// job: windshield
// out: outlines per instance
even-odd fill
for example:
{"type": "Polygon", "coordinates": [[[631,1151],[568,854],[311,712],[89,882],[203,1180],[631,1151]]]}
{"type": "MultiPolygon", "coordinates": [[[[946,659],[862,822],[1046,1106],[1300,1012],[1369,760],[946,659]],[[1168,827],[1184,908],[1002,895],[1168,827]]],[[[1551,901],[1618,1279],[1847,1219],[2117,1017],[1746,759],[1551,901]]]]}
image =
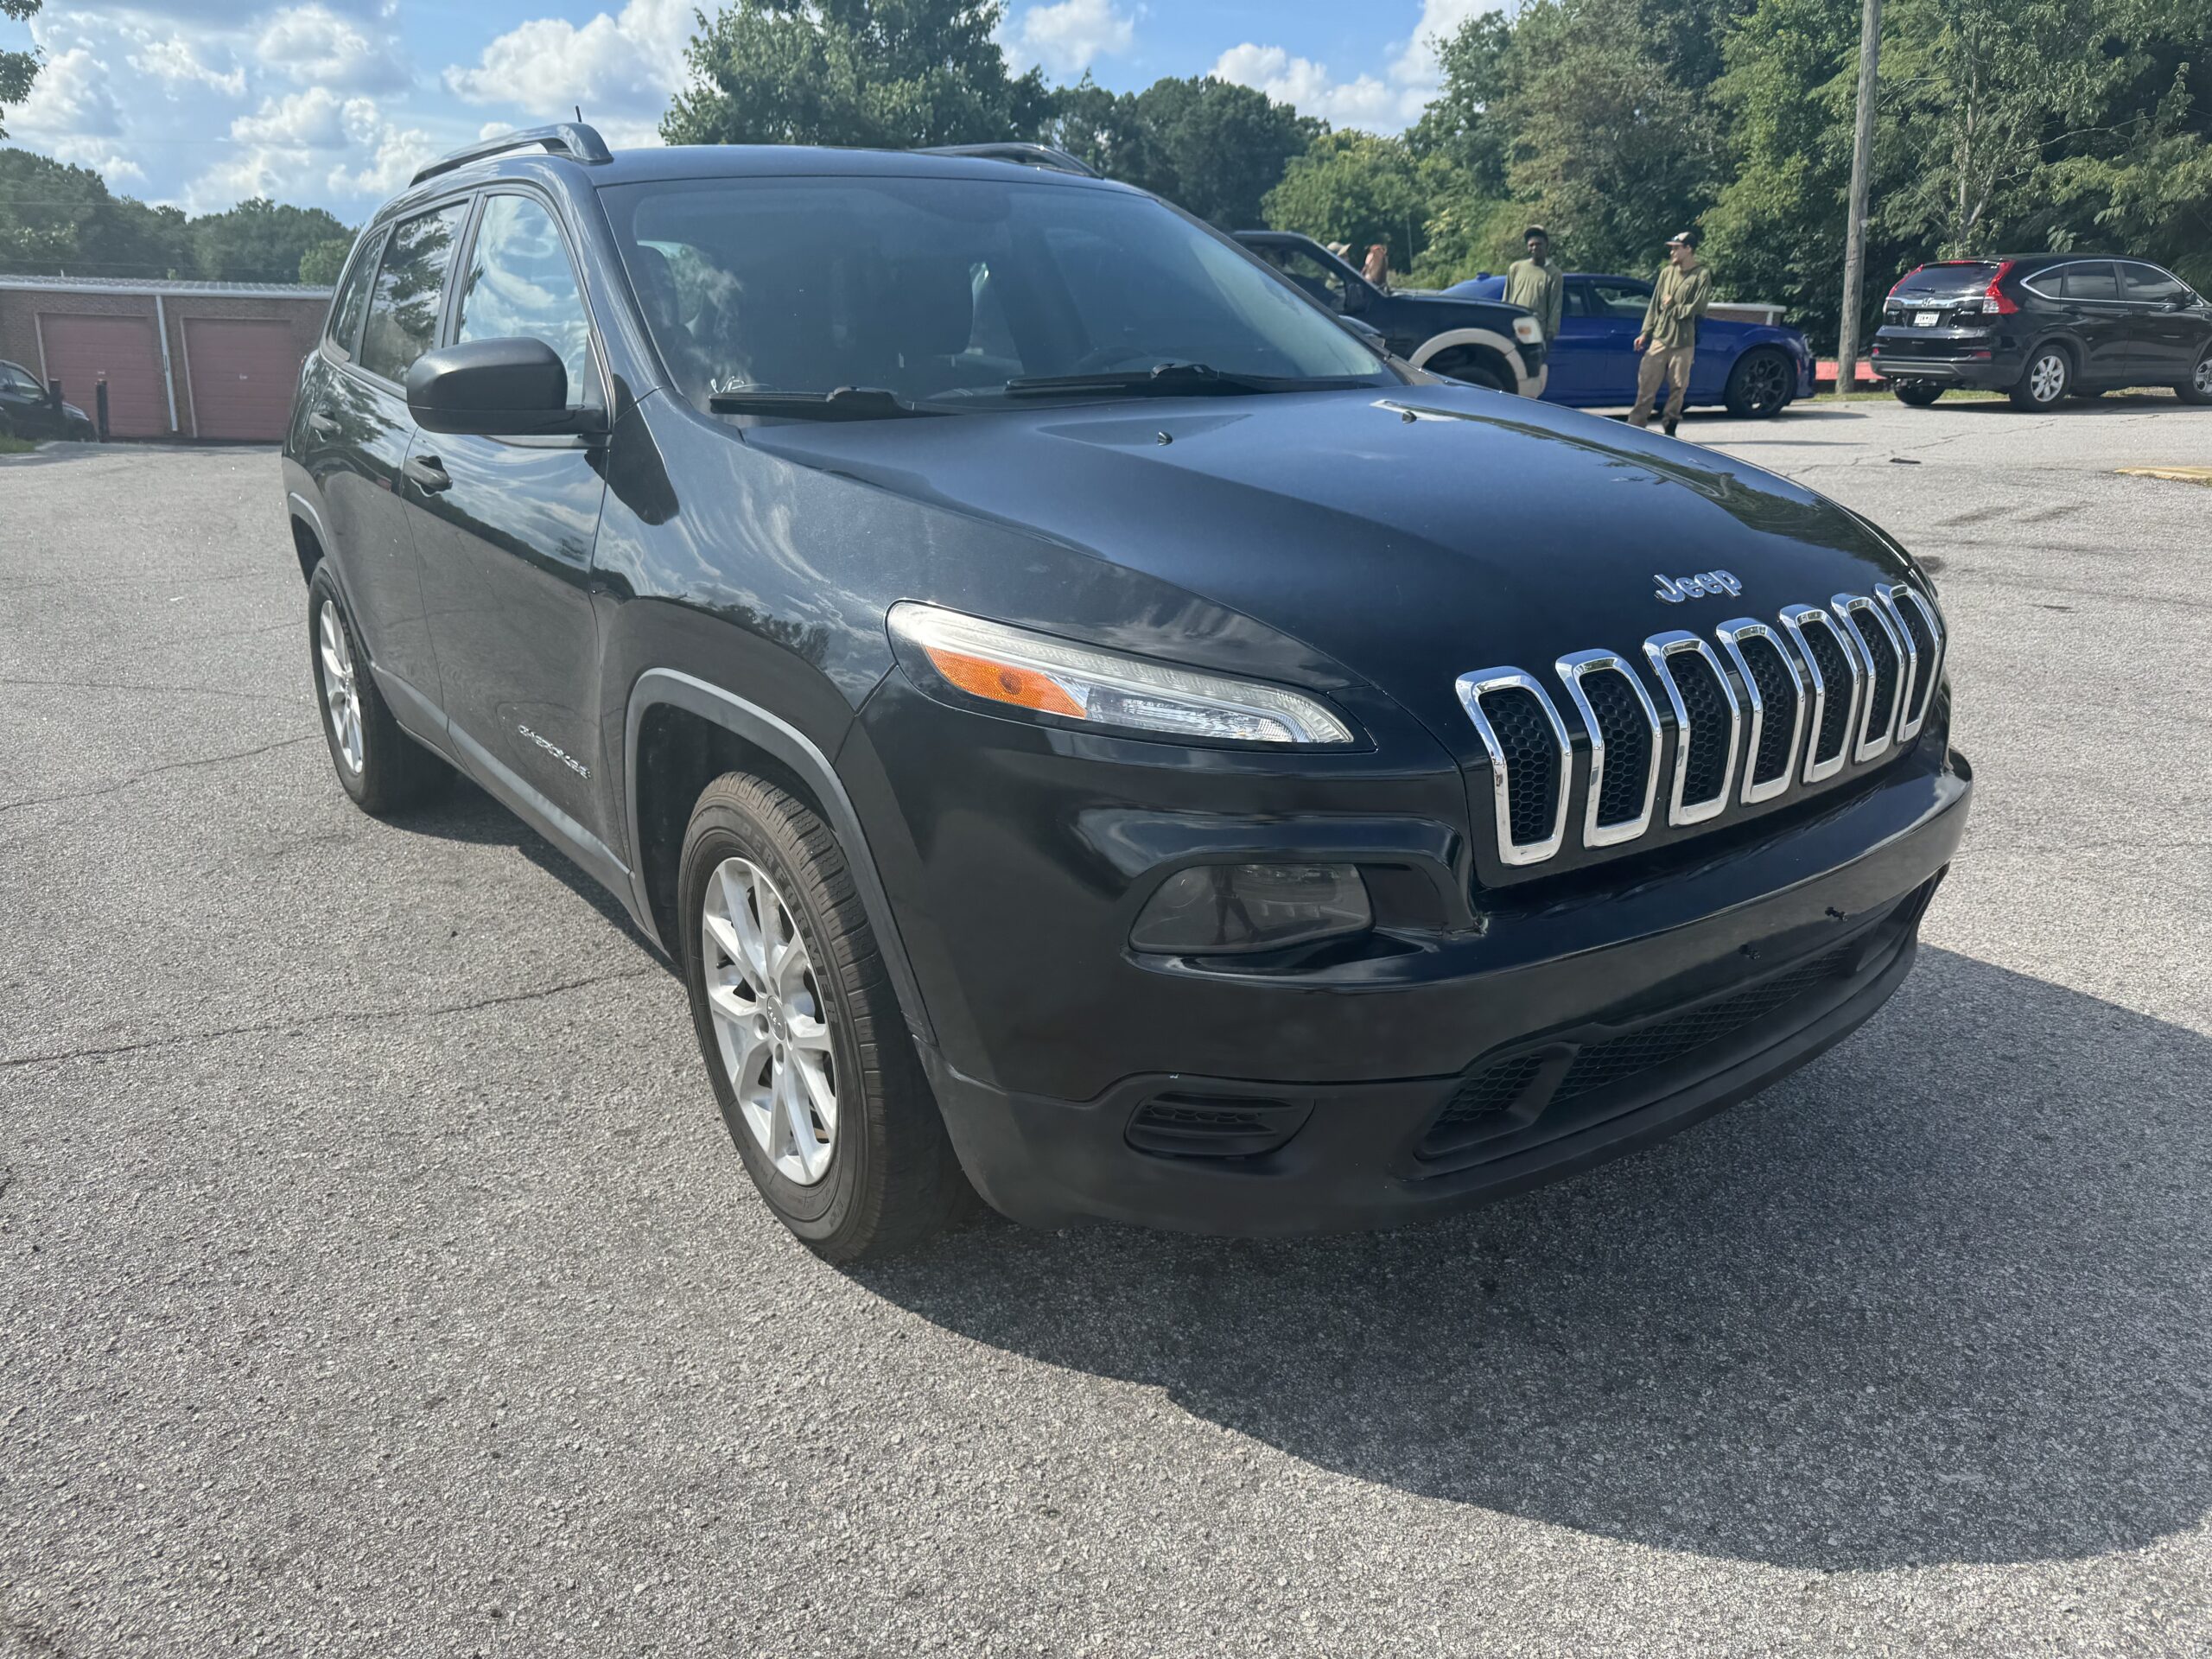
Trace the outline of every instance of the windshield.
{"type": "MultiPolygon", "coordinates": [[[[880,387],[941,408],[1005,401],[1008,381],[1144,371],[1162,364],[1201,364],[1224,376],[1292,384],[1397,385],[1377,357],[1228,241],[1153,199],[1124,191],[1014,181],[859,176],[667,181],[611,188],[602,193],[621,252],[664,359],[686,395],[703,410],[714,394],[758,391],[823,393],[844,386],[880,387]]],[[[1108,396],[1090,386],[1068,395],[1108,396]]]]}

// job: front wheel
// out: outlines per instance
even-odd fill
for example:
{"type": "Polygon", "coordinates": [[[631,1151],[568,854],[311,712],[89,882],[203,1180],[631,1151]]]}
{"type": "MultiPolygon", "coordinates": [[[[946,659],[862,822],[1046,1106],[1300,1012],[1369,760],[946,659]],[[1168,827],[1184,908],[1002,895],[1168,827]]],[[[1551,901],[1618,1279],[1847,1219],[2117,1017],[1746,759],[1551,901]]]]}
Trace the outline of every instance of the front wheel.
{"type": "Polygon", "coordinates": [[[2010,391],[2011,401],[2018,408],[2040,410],[2053,408],[2066,397],[2071,386],[2071,364],[2065,353],[2056,346],[2039,348],[2031,357],[2019,381],[2010,391]]]}
{"type": "Polygon", "coordinates": [[[1911,407],[1923,408],[1934,404],[1942,395],[1944,389],[1941,385],[1914,383],[1898,383],[1893,388],[1894,394],[1898,400],[1911,407]]]}
{"type": "Polygon", "coordinates": [[[756,1189],[785,1226],[823,1259],[840,1264],[894,1253],[941,1229],[974,1203],[916,1054],[841,845],[824,821],[800,799],[765,779],[735,772],[716,779],[701,794],[685,835],[678,882],[683,964],[697,1037],[725,1123],[756,1189]]]}
{"type": "Polygon", "coordinates": [[[1466,385],[1501,392],[1511,392],[1514,387],[1499,368],[1489,359],[1468,353],[1455,353],[1426,365],[1430,372],[1466,385]]]}
{"type": "Polygon", "coordinates": [[[2177,396],[2184,402],[2197,405],[2212,404],[2212,348],[2209,348],[2196,363],[2190,378],[2177,385],[2175,388],[2177,396]]]}
{"type": "Polygon", "coordinates": [[[1723,397],[1731,414],[1739,418],[1768,418],[1778,414],[1789,403],[1794,386],[1795,376],[1792,364],[1782,352],[1762,347],[1745,353],[1732,368],[1723,397]]]}

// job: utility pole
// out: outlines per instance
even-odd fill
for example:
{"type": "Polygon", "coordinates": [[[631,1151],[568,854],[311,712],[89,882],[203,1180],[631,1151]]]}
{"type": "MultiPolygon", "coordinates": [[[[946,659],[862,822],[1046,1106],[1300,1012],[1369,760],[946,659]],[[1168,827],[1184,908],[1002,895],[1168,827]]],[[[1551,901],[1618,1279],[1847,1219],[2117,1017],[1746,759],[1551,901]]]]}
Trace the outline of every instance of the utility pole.
{"type": "Polygon", "coordinates": [[[1863,278],[1865,230],[1868,200],[1880,36],[1881,0],[1864,0],[1853,165],[1849,190],[1842,308],[1837,366],[1836,392],[1839,396],[1855,388],[1863,278]]]}

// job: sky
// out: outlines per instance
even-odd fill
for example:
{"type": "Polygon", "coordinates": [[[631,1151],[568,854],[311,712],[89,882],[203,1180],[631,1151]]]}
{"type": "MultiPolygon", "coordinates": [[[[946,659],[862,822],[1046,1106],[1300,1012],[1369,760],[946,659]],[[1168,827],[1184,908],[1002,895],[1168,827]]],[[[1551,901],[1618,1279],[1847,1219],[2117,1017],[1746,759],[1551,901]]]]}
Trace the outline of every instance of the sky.
{"type": "MultiPolygon", "coordinates": [[[[0,48],[35,42],[47,61],[28,103],[5,113],[8,142],[101,171],[113,191],[204,213],[257,194],[325,208],[353,223],[401,187],[423,161],[500,129],[570,117],[575,105],[618,147],[657,142],[656,122],[685,76],[683,53],[697,8],[714,13],[718,0],[634,0],[613,7],[548,0],[324,0],[261,5],[248,0],[53,0],[27,24],[0,21],[0,48]]],[[[1139,88],[1160,77],[1210,73],[1260,88],[1334,124],[1394,132],[1414,120],[1436,85],[1433,40],[1496,0],[1013,0],[1000,39],[1016,69],[1040,64],[1051,80],[1072,80],[1086,71],[1115,90],[1139,88]]]]}

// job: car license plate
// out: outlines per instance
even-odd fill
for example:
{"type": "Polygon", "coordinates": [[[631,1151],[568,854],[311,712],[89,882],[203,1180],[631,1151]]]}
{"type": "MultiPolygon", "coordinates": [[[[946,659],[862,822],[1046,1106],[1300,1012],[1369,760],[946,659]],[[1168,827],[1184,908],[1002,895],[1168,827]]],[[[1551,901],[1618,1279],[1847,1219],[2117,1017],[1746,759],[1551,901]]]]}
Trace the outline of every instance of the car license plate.
{"type": "Polygon", "coordinates": [[[1938,325],[1941,313],[1937,311],[1924,310],[1915,313],[1914,326],[1923,327],[1931,327],[1938,325]]]}

